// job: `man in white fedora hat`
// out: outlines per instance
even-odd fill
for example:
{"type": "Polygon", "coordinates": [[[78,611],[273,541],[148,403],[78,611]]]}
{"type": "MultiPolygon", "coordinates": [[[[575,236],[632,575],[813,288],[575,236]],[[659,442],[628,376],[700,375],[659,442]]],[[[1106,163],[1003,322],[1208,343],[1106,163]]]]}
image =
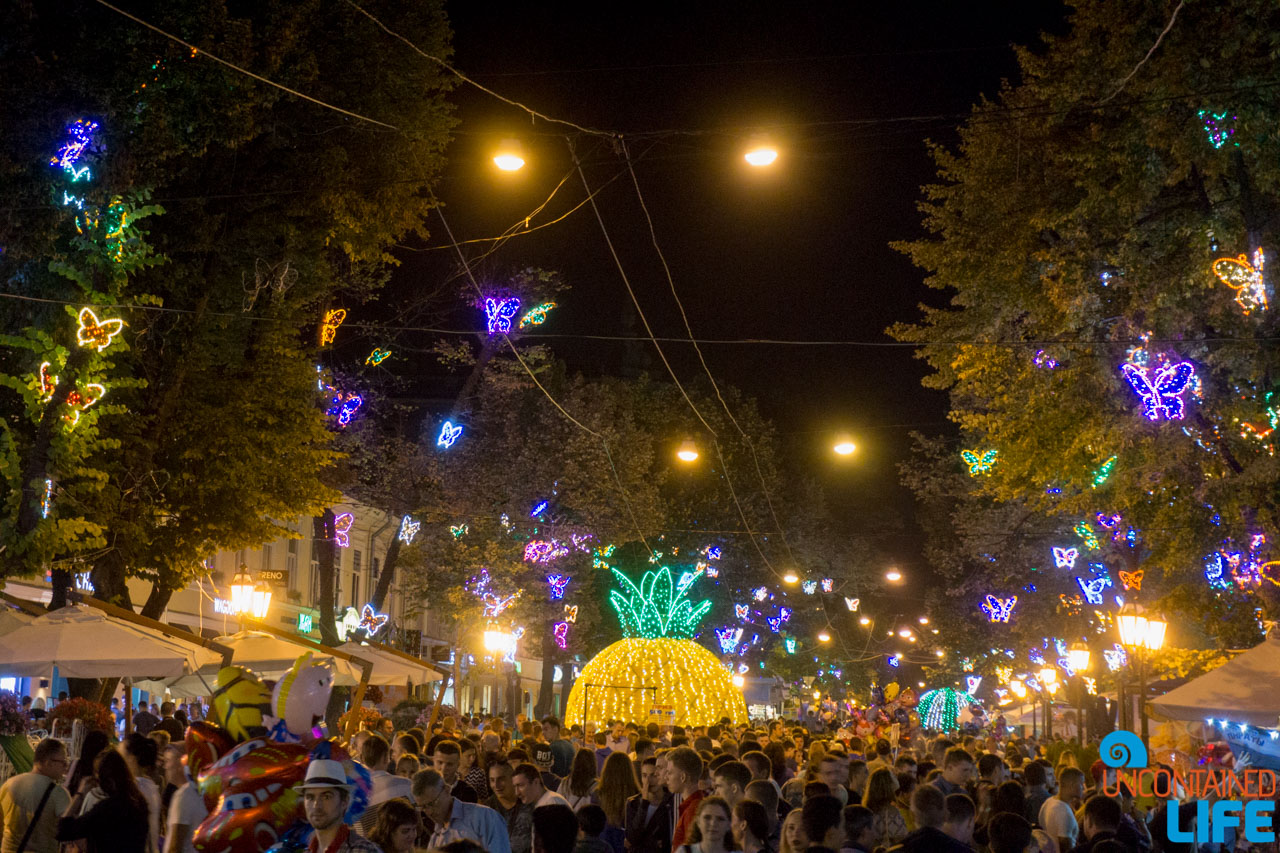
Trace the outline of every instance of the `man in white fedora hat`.
{"type": "Polygon", "coordinates": [[[342,764],[338,761],[326,759],[313,759],[309,765],[304,781],[294,788],[302,793],[306,818],[314,830],[308,845],[308,853],[383,853],[377,845],[351,832],[343,819],[349,804],[354,785],[349,782],[342,764]]]}

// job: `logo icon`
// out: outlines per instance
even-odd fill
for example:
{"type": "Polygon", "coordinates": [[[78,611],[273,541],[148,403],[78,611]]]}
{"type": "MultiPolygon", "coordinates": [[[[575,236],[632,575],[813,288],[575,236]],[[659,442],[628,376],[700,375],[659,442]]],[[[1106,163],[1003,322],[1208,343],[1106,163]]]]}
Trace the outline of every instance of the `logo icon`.
{"type": "Polygon", "coordinates": [[[1146,768],[1148,761],[1147,751],[1140,737],[1132,732],[1121,730],[1112,732],[1105,736],[1100,745],[1100,757],[1105,766],[1112,768],[1146,768]]]}

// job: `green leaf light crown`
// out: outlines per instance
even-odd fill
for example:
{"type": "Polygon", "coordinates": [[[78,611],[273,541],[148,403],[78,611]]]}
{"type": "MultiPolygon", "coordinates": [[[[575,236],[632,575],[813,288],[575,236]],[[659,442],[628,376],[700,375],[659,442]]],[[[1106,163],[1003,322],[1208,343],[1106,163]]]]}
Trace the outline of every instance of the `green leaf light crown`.
{"type": "Polygon", "coordinates": [[[702,569],[683,573],[678,581],[674,580],[670,568],[665,566],[658,570],[645,572],[638,585],[616,568],[611,569],[621,588],[610,592],[610,601],[616,612],[625,637],[652,639],[660,638],[693,639],[700,620],[711,608],[711,600],[704,600],[695,606],[687,597],[688,590],[703,573],[702,569]]]}

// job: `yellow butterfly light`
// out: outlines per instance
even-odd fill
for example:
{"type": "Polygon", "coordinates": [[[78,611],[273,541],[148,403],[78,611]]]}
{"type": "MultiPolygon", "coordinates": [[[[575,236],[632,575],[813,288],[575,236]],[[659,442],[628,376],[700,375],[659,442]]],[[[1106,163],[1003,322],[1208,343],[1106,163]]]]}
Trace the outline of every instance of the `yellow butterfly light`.
{"type": "Polygon", "coordinates": [[[96,346],[100,352],[112,343],[113,338],[121,332],[124,326],[124,320],[116,318],[100,320],[89,307],[81,308],[78,316],[79,326],[77,333],[77,343],[81,346],[96,346]]]}
{"type": "Polygon", "coordinates": [[[321,326],[321,345],[328,345],[333,343],[339,326],[343,323],[347,315],[346,309],[333,309],[326,313],[321,326]]]}
{"type": "Polygon", "coordinates": [[[1119,570],[1119,575],[1125,589],[1141,590],[1141,586],[1145,570],[1139,569],[1132,572],[1124,570],[1119,570]]]}
{"type": "Polygon", "coordinates": [[[962,458],[968,464],[970,476],[974,476],[989,472],[995,463],[999,452],[995,448],[980,453],[970,450],[961,451],[962,458]]]}
{"type": "Polygon", "coordinates": [[[1221,281],[1236,292],[1235,300],[1247,316],[1254,309],[1265,310],[1269,307],[1263,276],[1265,258],[1263,250],[1259,248],[1254,253],[1251,265],[1246,255],[1242,254],[1235,258],[1221,258],[1213,262],[1213,272],[1221,281]]]}

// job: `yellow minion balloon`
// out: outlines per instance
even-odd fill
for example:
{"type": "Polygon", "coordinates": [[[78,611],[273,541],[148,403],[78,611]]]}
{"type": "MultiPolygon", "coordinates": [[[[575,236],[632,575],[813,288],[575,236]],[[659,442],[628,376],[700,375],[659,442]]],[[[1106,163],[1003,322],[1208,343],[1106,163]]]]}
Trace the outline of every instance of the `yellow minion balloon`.
{"type": "Polygon", "coordinates": [[[219,670],[216,678],[212,704],[215,720],[237,742],[242,742],[251,738],[265,735],[266,729],[263,723],[263,716],[271,714],[271,691],[255,674],[239,666],[227,666],[219,670]]]}

